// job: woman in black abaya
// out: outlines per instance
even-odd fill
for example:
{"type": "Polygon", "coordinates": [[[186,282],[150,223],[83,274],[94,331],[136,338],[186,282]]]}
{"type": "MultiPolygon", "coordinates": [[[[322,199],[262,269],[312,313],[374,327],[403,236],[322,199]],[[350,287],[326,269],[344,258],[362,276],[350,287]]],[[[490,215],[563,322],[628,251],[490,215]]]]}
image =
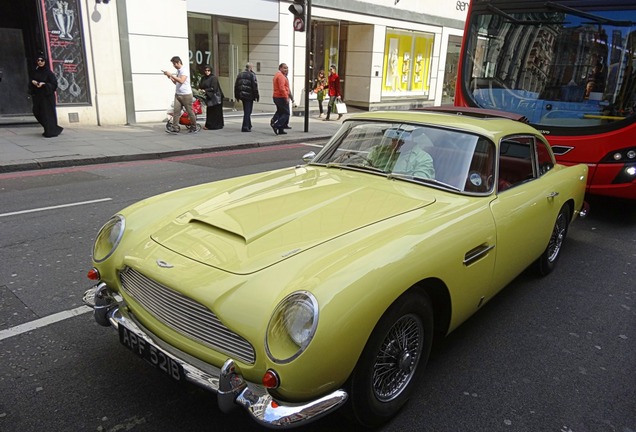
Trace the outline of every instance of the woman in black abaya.
{"type": "Polygon", "coordinates": [[[199,88],[205,91],[206,95],[206,104],[207,108],[206,113],[206,121],[204,129],[211,130],[221,129],[224,127],[223,108],[222,100],[224,96],[219,84],[218,78],[213,74],[210,66],[206,66],[204,70],[204,76],[200,82],[199,88]]]}
{"type": "Polygon", "coordinates": [[[64,129],[57,124],[56,101],[56,97],[55,92],[57,88],[57,80],[55,75],[49,68],[44,57],[41,56],[37,58],[37,67],[31,76],[30,92],[32,96],[33,108],[33,113],[37,121],[43,126],[44,130],[43,137],[57,137],[64,129]]]}

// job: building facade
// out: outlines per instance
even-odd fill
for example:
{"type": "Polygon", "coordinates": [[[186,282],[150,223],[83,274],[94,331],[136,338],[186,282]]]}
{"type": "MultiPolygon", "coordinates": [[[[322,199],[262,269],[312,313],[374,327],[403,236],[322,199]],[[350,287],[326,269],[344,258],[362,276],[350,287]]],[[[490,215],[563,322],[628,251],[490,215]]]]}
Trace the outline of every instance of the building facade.
{"type": "Polygon", "coordinates": [[[41,50],[46,54],[58,79],[58,116],[61,124],[75,123],[104,125],[155,122],[164,120],[174,94],[174,87],[161,70],[174,70],[169,60],[177,54],[189,65],[193,82],[197,83],[205,65],[211,65],[226,96],[226,107],[233,107],[233,86],[235,77],[248,61],[253,63],[262,97],[255,110],[273,110],[272,78],[282,61],[290,66],[290,82],[296,103],[301,105],[314,77],[305,77],[305,61],[310,61],[313,75],[332,64],[337,66],[345,99],[349,105],[368,110],[409,108],[450,102],[454,91],[454,76],[468,3],[425,0],[312,0],[311,21],[310,59],[306,59],[306,33],[293,30],[293,15],[288,10],[291,0],[242,0],[238,3],[206,0],[156,0],[150,3],[142,0],[25,0],[20,2],[1,2],[0,36],[13,42],[0,48],[1,87],[12,89],[12,93],[0,92],[0,117],[28,115],[31,109],[28,91],[28,73],[34,66],[33,60],[41,50]]]}

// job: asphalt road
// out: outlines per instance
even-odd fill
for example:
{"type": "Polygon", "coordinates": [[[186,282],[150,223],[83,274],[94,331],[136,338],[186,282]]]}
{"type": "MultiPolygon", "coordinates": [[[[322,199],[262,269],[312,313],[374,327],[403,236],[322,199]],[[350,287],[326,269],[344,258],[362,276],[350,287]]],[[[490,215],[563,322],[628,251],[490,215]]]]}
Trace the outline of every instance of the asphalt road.
{"type": "MultiPolygon", "coordinates": [[[[90,284],[85,275],[90,265],[90,250],[97,230],[109,216],[125,206],[150,195],[198,183],[296,164],[310,148],[302,144],[172,159],[0,175],[0,431],[243,431],[260,430],[240,409],[227,416],[216,408],[216,397],[193,386],[174,383],[122,348],[114,331],[98,326],[81,307],[81,295],[90,284]]],[[[636,422],[636,203],[595,199],[590,216],[573,224],[558,267],[548,278],[538,278],[527,271],[435,349],[424,378],[407,407],[381,431],[474,431],[635,432],[636,422]]],[[[349,431],[357,428],[338,412],[307,427],[305,431],[349,431]]]]}

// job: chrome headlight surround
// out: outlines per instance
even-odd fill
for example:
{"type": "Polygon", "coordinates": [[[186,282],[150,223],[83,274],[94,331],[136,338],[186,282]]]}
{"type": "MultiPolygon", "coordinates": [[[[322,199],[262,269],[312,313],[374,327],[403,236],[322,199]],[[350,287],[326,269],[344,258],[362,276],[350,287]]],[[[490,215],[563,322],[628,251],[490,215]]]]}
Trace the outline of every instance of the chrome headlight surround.
{"type": "Polygon", "coordinates": [[[300,355],[307,347],[313,338],[317,329],[319,312],[318,303],[315,297],[307,291],[297,291],[284,298],[275,309],[268,324],[265,339],[265,347],[268,357],[273,361],[280,364],[289,363],[300,355]]]}
{"type": "Polygon", "coordinates": [[[110,218],[102,227],[97,234],[93,249],[93,258],[94,262],[99,263],[104,261],[111,256],[119,244],[123,236],[125,229],[125,218],[121,215],[117,214],[110,218]]]}

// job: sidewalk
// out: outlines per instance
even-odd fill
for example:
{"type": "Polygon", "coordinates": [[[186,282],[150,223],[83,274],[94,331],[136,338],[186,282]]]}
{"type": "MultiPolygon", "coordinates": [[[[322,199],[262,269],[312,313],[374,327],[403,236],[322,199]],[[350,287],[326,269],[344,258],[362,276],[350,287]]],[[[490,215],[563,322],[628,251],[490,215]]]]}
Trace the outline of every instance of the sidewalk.
{"type": "MultiPolygon", "coordinates": [[[[196,134],[188,134],[183,127],[179,135],[172,135],[165,132],[165,123],[140,124],[129,126],[66,126],[61,136],[54,138],[45,138],[41,136],[43,129],[37,124],[0,126],[0,173],[18,171],[146,159],[154,159],[179,155],[192,154],[239,148],[249,148],[271,145],[320,141],[326,142],[339,128],[343,121],[324,121],[310,115],[308,133],[304,132],[304,117],[295,116],[290,119],[291,130],[287,130],[287,135],[276,136],[269,125],[272,113],[256,113],[252,115],[253,130],[249,133],[241,132],[242,111],[225,113],[225,129],[213,131],[203,130],[196,134]]],[[[202,125],[204,121],[199,117],[199,121],[202,125]]]]}

